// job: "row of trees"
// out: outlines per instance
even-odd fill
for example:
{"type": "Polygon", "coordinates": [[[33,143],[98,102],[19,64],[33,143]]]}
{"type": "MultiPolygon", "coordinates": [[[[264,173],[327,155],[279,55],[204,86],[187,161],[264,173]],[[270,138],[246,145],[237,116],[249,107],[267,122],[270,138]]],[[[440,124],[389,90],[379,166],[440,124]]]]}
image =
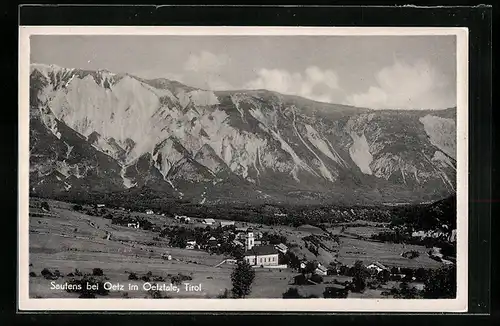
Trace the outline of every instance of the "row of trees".
{"type": "MultiPolygon", "coordinates": [[[[438,269],[424,271],[423,269],[416,270],[423,274],[419,276],[424,282],[424,289],[421,295],[425,298],[433,299],[434,298],[454,298],[456,295],[456,266],[444,266],[438,269]]],[[[371,280],[371,275],[364,265],[359,260],[354,264],[353,277],[350,289],[355,292],[360,292],[364,291],[367,285],[371,280]]],[[[400,287],[400,292],[397,294],[409,298],[417,295],[416,289],[410,289],[407,280],[403,280],[400,287]]],[[[377,273],[376,278],[383,282],[387,282],[388,271],[377,273]],[[380,276],[383,272],[386,275],[380,276]]]]}
{"type": "Polygon", "coordinates": [[[390,222],[391,210],[386,208],[355,206],[321,205],[268,204],[249,204],[237,203],[221,205],[199,205],[188,202],[190,201],[173,198],[171,194],[144,186],[145,187],[132,188],[125,191],[97,195],[88,193],[86,197],[76,198],[70,200],[80,205],[98,202],[106,203],[107,207],[116,208],[122,207],[136,211],[142,211],[150,209],[170,215],[186,215],[199,218],[216,218],[272,225],[282,225],[299,226],[303,224],[312,224],[318,226],[323,223],[340,222],[347,222],[359,219],[374,221],[390,222]]]}
{"type": "Polygon", "coordinates": [[[431,204],[405,206],[394,208],[392,216],[391,225],[396,226],[400,225],[413,227],[418,230],[431,230],[440,229],[444,223],[449,229],[456,229],[456,197],[455,195],[431,204]]]}
{"type": "Polygon", "coordinates": [[[424,246],[428,248],[437,247],[441,248],[441,252],[443,256],[452,257],[456,257],[456,243],[450,243],[444,239],[429,237],[421,238],[417,237],[413,237],[409,232],[404,232],[398,229],[392,231],[385,231],[374,234],[370,237],[374,240],[385,242],[396,243],[401,243],[424,246]]]}
{"type": "MultiPolygon", "coordinates": [[[[329,286],[328,285],[325,289],[323,293],[323,297],[326,298],[347,298],[348,294],[348,289],[329,286]]],[[[291,287],[287,291],[283,293],[282,297],[285,299],[311,298],[316,298],[319,297],[313,294],[308,296],[301,295],[298,290],[299,289],[291,287]]]]}

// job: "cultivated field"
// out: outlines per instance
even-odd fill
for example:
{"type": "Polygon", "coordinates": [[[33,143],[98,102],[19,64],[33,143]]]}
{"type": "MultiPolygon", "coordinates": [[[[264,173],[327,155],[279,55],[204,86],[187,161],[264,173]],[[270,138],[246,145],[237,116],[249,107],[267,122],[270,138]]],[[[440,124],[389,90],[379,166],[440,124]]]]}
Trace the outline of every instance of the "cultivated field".
{"type": "MultiPolygon", "coordinates": [[[[30,296],[41,298],[78,297],[76,293],[69,293],[64,290],[51,288],[53,283],[63,284],[73,278],[67,275],[78,270],[84,273],[92,273],[93,268],[102,268],[107,282],[124,284],[124,289],[110,292],[105,298],[128,297],[151,297],[150,293],[143,288],[144,280],[128,280],[129,273],[135,273],[139,278],[151,271],[152,277],[162,276],[166,282],[149,282],[170,284],[169,277],[180,274],[193,279],[182,282],[201,286],[199,290],[187,291],[182,283],[179,287],[179,292],[161,292],[170,297],[215,298],[231,288],[231,273],[234,266],[226,264],[215,267],[228,257],[212,254],[199,250],[192,250],[169,247],[167,239],[158,237],[158,233],[111,224],[111,220],[101,217],[91,216],[75,211],[72,204],[48,200],[50,212],[40,211],[38,199],[31,199],[30,216],[29,222],[30,272],[34,272],[36,276],[29,277],[30,289],[30,296]],[[57,269],[63,276],[55,280],[46,280],[40,273],[45,267],[53,272],[57,269]],[[130,283],[138,286],[138,290],[128,289],[130,283]],[[172,260],[167,260],[166,255],[171,255],[172,260]]],[[[437,268],[442,265],[427,256],[425,247],[402,245],[367,241],[350,235],[357,234],[362,237],[367,237],[373,232],[377,232],[382,226],[378,225],[357,227],[345,227],[346,235],[337,227],[329,227],[329,234],[318,228],[307,225],[297,228],[286,226],[270,226],[247,223],[236,223],[236,227],[251,227],[261,232],[269,232],[285,236],[291,251],[301,258],[316,260],[325,265],[335,260],[347,265],[353,264],[358,259],[368,264],[377,260],[387,266],[437,268]],[[313,234],[322,240],[317,256],[307,249],[306,242],[302,239],[313,234]],[[409,250],[417,250],[421,255],[413,260],[402,257],[401,253],[409,250]],[[331,234],[340,235],[340,245],[331,240],[331,234]]],[[[325,277],[326,284],[303,286],[292,286],[293,278],[298,273],[289,269],[264,269],[256,269],[256,276],[250,297],[257,298],[281,298],[283,293],[290,287],[297,287],[301,294],[321,297],[325,287],[335,279],[343,283],[348,278],[341,276],[325,277]]],[[[138,213],[133,215],[142,215],[159,227],[180,223],[171,217],[138,213]]],[[[393,287],[389,284],[382,288],[359,294],[350,293],[349,296],[380,297],[385,287],[393,287]]],[[[200,221],[195,220],[189,227],[201,226],[200,221]]]]}
{"type": "MultiPolygon", "coordinates": [[[[153,275],[167,278],[168,274],[175,275],[180,273],[192,277],[188,282],[192,284],[202,284],[201,291],[193,292],[179,291],[179,293],[168,293],[173,297],[177,296],[202,297],[215,297],[231,286],[230,276],[231,270],[230,266],[213,267],[224,260],[225,256],[211,255],[202,251],[173,248],[168,247],[165,241],[151,241],[156,234],[152,232],[113,225],[104,218],[85,215],[73,211],[68,204],[50,201],[51,215],[30,217],[30,271],[36,273],[37,277],[30,277],[30,296],[35,297],[59,297],[76,296],[65,291],[51,289],[51,281],[42,277],[40,273],[43,269],[58,270],[64,275],[72,273],[77,269],[84,273],[91,273],[93,268],[101,268],[110,282],[119,282],[124,284],[137,283],[142,285],[143,281],[128,281],[130,271],[140,276],[150,271],[153,275]],[[163,259],[162,255],[172,255],[172,260],[163,259]],[[106,240],[106,230],[112,234],[110,240],[106,240]]],[[[130,297],[144,297],[148,291],[126,291],[130,297]]],[[[65,277],[52,281],[61,285],[72,277],[65,277]]],[[[122,296],[124,291],[112,292],[107,297],[122,296]]]]}

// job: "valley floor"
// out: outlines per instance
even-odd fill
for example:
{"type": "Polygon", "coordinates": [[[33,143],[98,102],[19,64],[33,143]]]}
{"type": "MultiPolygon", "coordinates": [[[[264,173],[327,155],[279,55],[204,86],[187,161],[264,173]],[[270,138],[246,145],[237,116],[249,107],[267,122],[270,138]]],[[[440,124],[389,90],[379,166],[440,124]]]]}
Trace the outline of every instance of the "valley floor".
{"type": "MultiPolygon", "coordinates": [[[[79,296],[56,287],[69,282],[75,273],[91,274],[94,268],[102,269],[104,282],[124,285],[123,289],[110,290],[109,294],[102,298],[138,298],[151,297],[152,293],[144,288],[145,281],[139,278],[149,273],[152,285],[171,282],[154,281],[156,276],[167,280],[173,275],[183,275],[186,279],[179,284],[179,291],[166,291],[161,294],[169,297],[216,298],[232,288],[231,281],[232,265],[225,264],[215,267],[227,257],[202,251],[169,247],[167,241],[154,232],[111,224],[111,220],[78,212],[73,209],[73,204],[49,200],[50,211],[40,211],[38,199],[31,199],[30,204],[29,235],[29,260],[30,264],[29,293],[31,298],[74,298],[79,296]],[[45,268],[62,276],[52,280],[40,275],[45,268]],[[135,273],[139,280],[129,280],[129,273],[135,273]],[[186,282],[197,287],[187,289],[186,282]],[[170,255],[172,260],[165,259],[166,255],[170,255]]],[[[324,240],[331,250],[320,249],[316,257],[305,246],[302,238],[312,234],[325,235],[325,231],[315,228],[294,228],[286,226],[270,226],[242,223],[261,231],[271,231],[286,236],[288,244],[297,243],[293,249],[298,256],[303,256],[307,259],[316,259],[326,266],[333,260],[336,253],[340,262],[350,264],[359,259],[366,263],[378,261],[384,264],[411,267],[437,268],[442,265],[426,256],[426,248],[421,246],[407,246],[363,240],[356,235],[364,235],[383,229],[383,225],[348,228],[340,232],[340,226],[332,225],[327,236],[338,234],[342,235],[339,246],[324,240]],[[421,255],[414,260],[401,257],[402,250],[417,250],[421,255]]],[[[350,281],[350,276],[325,276],[323,284],[303,286],[292,285],[293,279],[298,273],[289,268],[281,269],[257,268],[255,280],[252,286],[250,298],[279,298],[292,286],[305,296],[313,295],[320,298],[328,283],[350,281]]],[[[366,297],[383,298],[382,292],[396,286],[397,282],[389,282],[376,289],[368,289],[363,293],[349,293],[349,297],[366,297]]],[[[146,215],[156,225],[179,223],[172,218],[156,215],[146,215]]],[[[422,284],[413,284],[418,288],[422,284]]]]}

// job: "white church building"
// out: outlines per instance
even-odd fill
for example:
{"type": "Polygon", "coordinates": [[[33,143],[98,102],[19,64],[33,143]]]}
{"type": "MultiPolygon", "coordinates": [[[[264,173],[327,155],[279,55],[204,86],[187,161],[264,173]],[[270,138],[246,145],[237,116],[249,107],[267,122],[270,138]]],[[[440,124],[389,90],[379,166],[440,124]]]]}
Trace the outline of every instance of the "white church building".
{"type": "Polygon", "coordinates": [[[251,266],[278,266],[278,251],[273,245],[255,246],[254,234],[251,228],[246,231],[245,244],[244,260],[248,262],[251,266]]]}

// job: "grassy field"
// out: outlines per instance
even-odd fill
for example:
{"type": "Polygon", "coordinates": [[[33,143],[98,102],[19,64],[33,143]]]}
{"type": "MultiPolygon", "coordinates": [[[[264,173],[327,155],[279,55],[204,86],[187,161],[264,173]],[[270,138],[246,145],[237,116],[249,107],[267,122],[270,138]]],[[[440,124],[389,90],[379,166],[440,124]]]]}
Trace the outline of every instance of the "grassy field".
{"type": "MultiPolygon", "coordinates": [[[[124,290],[111,292],[105,297],[114,298],[121,297],[142,298],[151,295],[143,288],[144,280],[128,280],[129,273],[135,273],[140,277],[149,272],[154,276],[160,276],[166,279],[166,284],[170,284],[169,276],[180,274],[193,278],[188,283],[202,286],[199,291],[186,291],[183,284],[178,292],[161,292],[171,297],[215,298],[231,287],[231,274],[233,266],[226,264],[214,267],[228,257],[208,253],[200,250],[191,250],[169,247],[166,240],[158,237],[158,233],[111,224],[111,220],[102,217],[90,216],[73,210],[73,204],[48,200],[50,212],[41,211],[39,200],[33,198],[30,202],[29,238],[30,254],[30,272],[36,273],[36,277],[30,277],[30,296],[44,298],[78,297],[77,294],[51,288],[51,282],[62,285],[73,278],[68,273],[75,273],[76,269],[84,273],[92,273],[93,268],[102,268],[107,282],[124,284],[124,290]],[[53,272],[57,269],[63,276],[53,281],[45,279],[40,273],[45,267],[53,272]],[[128,290],[129,283],[138,285],[139,290],[128,290]],[[165,255],[171,255],[172,260],[166,260],[165,255]]],[[[338,260],[346,265],[361,259],[366,265],[376,260],[387,265],[434,268],[442,265],[426,256],[426,247],[400,245],[362,240],[342,234],[339,226],[330,229],[340,236],[340,247],[328,239],[329,235],[321,229],[309,226],[295,228],[288,226],[270,226],[247,223],[236,223],[237,227],[252,227],[258,231],[276,233],[285,236],[292,249],[299,257],[319,261],[326,266],[335,259],[334,255],[338,252],[338,260]],[[323,243],[334,250],[320,249],[317,257],[306,248],[303,238],[312,234],[325,238],[323,243]],[[401,257],[401,253],[406,250],[417,250],[422,255],[412,260],[401,257]]],[[[292,285],[293,277],[298,273],[288,269],[265,269],[256,269],[256,275],[250,298],[281,298],[283,293],[290,287],[297,287],[300,293],[321,296],[327,284],[298,287],[292,285]]],[[[142,215],[159,227],[180,223],[171,217],[138,213],[133,215],[142,215]]],[[[379,229],[380,225],[356,227],[346,227],[346,231],[364,236],[379,229]]],[[[366,293],[353,295],[380,297],[381,288],[366,293]]],[[[195,221],[186,227],[201,226],[200,221],[195,221]]],[[[342,276],[333,277],[342,282],[349,278],[342,276]]]]}
{"type": "Polygon", "coordinates": [[[378,261],[390,267],[394,266],[416,268],[420,267],[427,268],[438,268],[443,265],[427,256],[428,249],[423,246],[386,243],[368,240],[372,234],[387,230],[386,227],[379,223],[372,223],[357,221],[356,223],[370,225],[353,227],[346,226],[343,232],[341,226],[332,227],[328,228],[329,233],[340,237],[340,245],[336,244],[327,233],[316,228],[310,228],[309,226],[294,228],[287,226],[273,226],[274,232],[287,236],[287,243],[297,245],[290,249],[300,258],[304,257],[308,260],[317,260],[324,265],[327,265],[335,259],[334,255],[338,254],[337,260],[346,265],[352,265],[356,260],[360,260],[367,264],[378,261]],[[314,233],[322,238],[322,243],[333,250],[326,250],[319,248],[317,257],[307,249],[303,238],[312,234],[305,231],[307,229],[312,229],[314,233]],[[420,256],[413,259],[408,259],[401,256],[402,252],[413,250],[419,252],[420,256]]]}
{"type": "MultiPolygon", "coordinates": [[[[109,224],[110,220],[99,217],[89,216],[73,211],[70,204],[49,201],[52,216],[38,216],[36,209],[32,209],[33,214],[30,218],[30,270],[38,276],[30,278],[30,296],[35,297],[59,297],[76,296],[65,291],[51,289],[50,281],[39,275],[45,267],[52,271],[58,270],[64,275],[74,273],[76,268],[84,273],[91,273],[93,268],[101,268],[110,282],[131,283],[128,279],[129,272],[143,275],[150,271],[154,275],[166,278],[169,274],[175,275],[179,273],[192,277],[189,283],[202,285],[202,291],[196,292],[179,291],[171,296],[215,297],[231,286],[230,277],[231,269],[225,266],[213,267],[226,258],[223,256],[211,255],[206,252],[168,247],[166,241],[152,241],[155,233],[138,229],[133,229],[109,224]],[[171,254],[172,260],[161,259],[164,254],[171,254]],[[110,240],[106,240],[106,230],[112,234],[110,240]]],[[[142,297],[146,295],[146,291],[129,291],[129,297],[142,297]]],[[[53,282],[62,284],[72,277],[63,277],[53,282]]],[[[121,296],[123,291],[110,293],[109,297],[121,296]]]]}
{"type": "Polygon", "coordinates": [[[344,230],[344,234],[358,236],[365,238],[369,238],[373,235],[377,234],[383,231],[389,230],[385,227],[369,226],[365,226],[367,227],[347,227],[345,231],[344,230]]]}
{"type": "Polygon", "coordinates": [[[400,267],[404,267],[417,268],[421,267],[426,268],[438,268],[443,265],[427,256],[426,252],[428,249],[423,246],[397,244],[391,243],[386,243],[347,238],[341,238],[341,243],[339,251],[339,256],[338,260],[344,264],[348,265],[353,264],[356,260],[360,260],[367,264],[377,261],[389,267],[395,266],[400,267]],[[401,256],[402,252],[414,250],[420,253],[419,257],[412,259],[408,259],[401,256]]]}
{"type": "MultiPolygon", "coordinates": [[[[37,277],[30,277],[30,296],[46,298],[76,297],[76,294],[57,289],[52,289],[51,282],[61,285],[73,278],[66,274],[74,273],[76,268],[83,273],[91,273],[93,268],[101,268],[110,282],[123,284],[125,288],[121,291],[111,291],[105,298],[123,297],[125,292],[128,298],[147,297],[148,293],[143,288],[144,281],[128,281],[129,272],[135,273],[140,277],[150,271],[154,276],[162,276],[168,280],[168,275],[182,274],[192,277],[188,282],[196,285],[201,284],[201,291],[185,291],[185,286],[180,286],[180,292],[163,293],[171,297],[214,298],[223,293],[225,289],[231,290],[230,276],[233,266],[225,264],[214,267],[227,257],[198,250],[191,250],[169,247],[164,239],[153,241],[157,234],[150,231],[129,228],[111,224],[110,220],[100,217],[90,216],[74,211],[71,204],[54,201],[48,201],[51,208],[50,213],[42,212],[37,208],[36,200],[32,202],[30,221],[30,271],[35,273],[37,277]],[[47,280],[39,274],[45,267],[53,272],[57,269],[63,276],[56,280],[47,280]],[[127,290],[130,284],[138,284],[139,290],[127,290]],[[172,255],[172,260],[166,260],[161,257],[168,254],[172,255]],[[111,233],[110,240],[105,239],[107,232],[111,233]]],[[[281,297],[295,273],[289,270],[256,269],[256,275],[251,296],[256,298],[281,297]]],[[[172,218],[147,215],[149,219],[158,225],[179,223],[172,218]]],[[[197,225],[193,223],[189,227],[197,225]]]]}

